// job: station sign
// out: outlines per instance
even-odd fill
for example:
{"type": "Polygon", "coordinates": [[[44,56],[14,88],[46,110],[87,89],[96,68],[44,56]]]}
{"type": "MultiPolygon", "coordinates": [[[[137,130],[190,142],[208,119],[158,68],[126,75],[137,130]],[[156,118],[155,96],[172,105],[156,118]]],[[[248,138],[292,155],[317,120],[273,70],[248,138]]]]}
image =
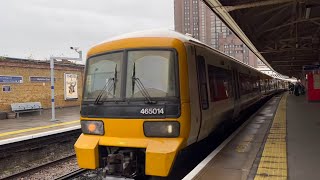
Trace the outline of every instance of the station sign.
{"type": "MultiPolygon", "coordinates": [[[[30,82],[50,82],[51,80],[51,78],[49,77],[35,76],[30,76],[29,78],[30,82]]],[[[55,77],[54,80],[56,81],[55,77]]]]}
{"type": "Polygon", "coordinates": [[[8,84],[13,83],[23,83],[23,77],[21,76],[8,76],[0,75],[0,83],[4,83],[8,84]]]}

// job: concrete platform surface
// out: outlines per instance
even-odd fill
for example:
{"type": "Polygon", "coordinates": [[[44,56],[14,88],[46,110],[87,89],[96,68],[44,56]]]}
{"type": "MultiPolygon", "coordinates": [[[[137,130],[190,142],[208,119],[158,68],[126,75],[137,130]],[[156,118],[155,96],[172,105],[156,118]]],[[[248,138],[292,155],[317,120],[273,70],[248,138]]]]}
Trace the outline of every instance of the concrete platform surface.
{"type": "Polygon", "coordinates": [[[51,109],[43,110],[41,115],[37,112],[24,113],[20,114],[20,118],[0,120],[0,140],[6,139],[13,138],[26,135],[34,134],[47,131],[59,129],[79,125],[80,113],[80,107],[69,107],[63,108],[56,109],[56,118],[58,121],[51,122],[51,109]]]}
{"type": "Polygon", "coordinates": [[[277,106],[281,97],[274,97],[265,104],[265,105],[248,120],[248,124],[244,126],[242,130],[212,159],[210,161],[193,179],[206,180],[212,179],[219,180],[244,180],[249,179],[254,177],[257,170],[258,165],[258,161],[256,161],[257,156],[261,153],[261,147],[265,140],[266,135],[269,129],[275,113],[277,109],[277,106]]]}
{"type": "Polygon", "coordinates": [[[281,98],[275,97],[264,106],[251,118],[246,126],[220,151],[202,168],[195,174],[193,179],[208,180],[206,179],[225,180],[298,180],[304,179],[311,180],[320,180],[320,155],[320,145],[319,141],[320,135],[320,102],[308,102],[305,96],[297,96],[286,93],[281,98]]]}
{"type": "Polygon", "coordinates": [[[320,102],[308,102],[305,96],[299,96],[289,95],[287,103],[287,131],[288,161],[288,174],[290,180],[320,180],[320,102]]]}

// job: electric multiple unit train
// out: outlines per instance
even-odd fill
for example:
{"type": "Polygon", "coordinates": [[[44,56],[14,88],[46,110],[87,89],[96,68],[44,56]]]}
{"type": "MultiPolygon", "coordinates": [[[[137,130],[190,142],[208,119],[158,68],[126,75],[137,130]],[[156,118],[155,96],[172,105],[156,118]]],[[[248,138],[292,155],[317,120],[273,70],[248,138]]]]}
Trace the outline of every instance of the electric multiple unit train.
{"type": "Polygon", "coordinates": [[[264,96],[285,88],[286,83],[262,73],[247,65],[206,45],[191,37],[172,31],[155,30],[133,33],[114,38],[91,48],[87,56],[84,90],[81,108],[81,122],[82,134],[75,144],[75,149],[78,163],[81,168],[91,169],[102,168],[105,174],[133,178],[141,174],[153,176],[168,176],[178,153],[188,146],[205,138],[214,131],[222,123],[234,121],[239,114],[264,96]]]}

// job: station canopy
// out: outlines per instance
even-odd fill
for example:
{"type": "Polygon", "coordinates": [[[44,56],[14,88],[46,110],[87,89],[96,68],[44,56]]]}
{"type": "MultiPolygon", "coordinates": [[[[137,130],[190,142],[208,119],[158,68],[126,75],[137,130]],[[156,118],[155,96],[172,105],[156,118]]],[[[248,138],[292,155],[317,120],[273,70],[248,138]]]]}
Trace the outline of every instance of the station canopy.
{"type": "Polygon", "coordinates": [[[282,74],[290,76],[301,77],[302,69],[304,65],[310,65],[319,64],[320,60],[319,48],[320,42],[319,38],[320,32],[320,0],[203,0],[235,33],[259,58],[274,70],[282,74]]]}

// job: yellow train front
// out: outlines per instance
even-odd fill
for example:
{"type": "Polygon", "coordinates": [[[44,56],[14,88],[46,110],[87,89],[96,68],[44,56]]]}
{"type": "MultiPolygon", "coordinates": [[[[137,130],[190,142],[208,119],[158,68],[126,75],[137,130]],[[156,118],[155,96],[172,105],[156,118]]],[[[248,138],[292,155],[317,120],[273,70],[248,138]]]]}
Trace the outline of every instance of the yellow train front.
{"type": "Polygon", "coordinates": [[[168,176],[179,151],[191,144],[204,139],[220,125],[233,123],[238,115],[263,97],[276,92],[278,85],[274,79],[224,54],[213,49],[190,37],[171,31],[148,31],[121,36],[100,44],[90,49],[86,64],[85,83],[81,111],[81,127],[83,133],[76,142],[75,147],[78,163],[81,168],[91,169],[102,168],[105,174],[133,178],[138,175],[163,176],[168,176]]]}
{"type": "Polygon", "coordinates": [[[188,84],[182,77],[186,76],[186,53],[182,42],[176,39],[159,37],[134,38],[126,37],[103,43],[92,48],[88,53],[86,68],[85,84],[81,109],[81,125],[83,133],[76,142],[75,147],[79,167],[89,169],[104,168],[107,174],[133,177],[140,173],[156,176],[167,176],[173,163],[178,151],[186,145],[190,127],[190,118],[188,84]]]}

